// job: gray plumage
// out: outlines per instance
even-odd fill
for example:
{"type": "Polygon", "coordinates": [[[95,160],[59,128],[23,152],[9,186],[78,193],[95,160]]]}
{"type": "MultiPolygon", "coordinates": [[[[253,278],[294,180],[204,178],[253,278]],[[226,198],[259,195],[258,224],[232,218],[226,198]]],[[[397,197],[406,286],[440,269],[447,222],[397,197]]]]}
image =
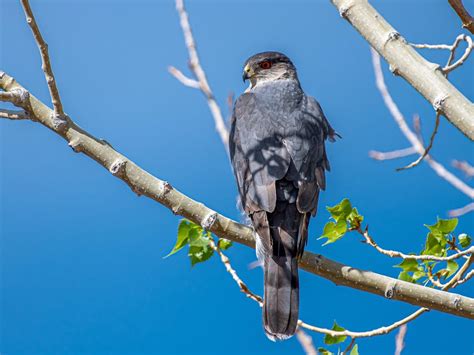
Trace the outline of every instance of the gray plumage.
{"type": "Polygon", "coordinates": [[[326,188],[325,171],[330,169],[324,143],[327,138],[333,139],[336,133],[329,124],[318,102],[313,98],[305,95],[298,80],[295,68],[286,55],[276,52],[265,52],[253,56],[246,61],[243,78],[251,81],[251,87],[237,99],[233,112],[229,144],[231,159],[243,209],[252,221],[258,240],[258,254],[263,255],[264,273],[264,295],[263,320],[265,332],[270,339],[285,339],[293,335],[297,326],[299,301],[298,259],[302,256],[307,239],[310,215],[316,215],[319,191],[326,188]]]}

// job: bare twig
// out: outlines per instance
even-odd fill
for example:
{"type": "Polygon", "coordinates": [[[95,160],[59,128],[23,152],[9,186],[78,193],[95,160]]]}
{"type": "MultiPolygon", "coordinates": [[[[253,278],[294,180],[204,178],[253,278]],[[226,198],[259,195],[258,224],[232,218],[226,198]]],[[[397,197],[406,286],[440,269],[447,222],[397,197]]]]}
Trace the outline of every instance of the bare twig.
{"type": "Polygon", "coordinates": [[[190,68],[197,80],[188,78],[177,69],[173,67],[169,67],[170,73],[186,86],[200,89],[206,97],[208,104],[210,110],[215,122],[216,129],[227,151],[228,149],[228,144],[229,134],[220,108],[208,83],[206,75],[200,64],[200,62],[189,21],[189,17],[186,11],[183,0],[176,0],[176,8],[180,18],[180,22],[189,56],[189,64],[190,68]]]}
{"type": "Polygon", "coordinates": [[[45,75],[46,80],[49,90],[52,102],[54,109],[54,115],[59,118],[63,118],[64,113],[59,93],[57,87],[54,75],[52,69],[50,60],[48,52],[48,45],[44,40],[39,29],[32,11],[28,0],[21,0],[21,3],[25,12],[26,20],[32,31],[37,44],[40,51],[42,62],[42,69],[45,75]]]}
{"type": "Polygon", "coordinates": [[[312,337],[305,333],[302,329],[298,328],[296,332],[296,334],[297,338],[306,354],[309,355],[318,355],[313,343],[312,337]]]}
{"type": "Polygon", "coordinates": [[[463,161],[453,160],[452,162],[452,166],[460,170],[464,173],[467,178],[470,178],[474,176],[474,167],[470,165],[467,161],[463,161]]]}
{"type": "Polygon", "coordinates": [[[184,75],[181,71],[176,68],[172,66],[169,66],[168,69],[169,73],[171,74],[179,81],[184,85],[192,88],[199,89],[200,89],[200,84],[199,82],[184,75]]]}
{"type": "Polygon", "coordinates": [[[448,214],[451,217],[459,217],[468,213],[474,211],[474,202],[471,202],[463,207],[449,211],[448,214]]]}
{"type": "Polygon", "coordinates": [[[414,147],[408,147],[410,148],[406,148],[398,150],[387,152],[381,152],[373,150],[369,151],[369,157],[370,157],[376,160],[382,160],[380,161],[387,160],[396,159],[414,154],[418,153],[417,152],[414,147]]]}
{"type": "Polygon", "coordinates": [[[449,59],[448,58],[448,63],[442,70],[446,75],[450,72],[462,65],[467,59],[471,53],[473,48],[473,44],[472,39],[468,36],[463,34],[459,36],[458,37],[452,47],[451,53],[449,59]],[[454,59],[455,51],[457,47],[461,40],[464,40],[467,44],[467,46],[464,53],[455,63],[451,64],[452,60],[454,59]]]}
{"type": "Polygon", "coordinates": [[[419,158],[406,166],[401,168],[397,168],[396,170],[399,171],[409,169],[414,167],[418,165],[429,153],[433,145],[435,136],[436,136],[438,129],[440,121],[440,113],[436,114],[435,122],[435,126],[432,133],[428,147],[425,148],[423,154],[420,155],[419,158]]]}
{"type": "Polygon", "coordinates": [[[454,10],[455,10],[462,22],[462,27],[465,28],[474,34],[474,20],[473,18],[465,8],[462,0],[448,0],[449,3],[454,10]]]}
{"type": "Polygon", "coordinates": [[[379,328],[368,331],[360,332],[356,332],[348,330],[340,331],[336,331],[328,329],[316,327],[305,323],[300,320],[299,325],[307,329],[320,333],[327,334],[331,336],[346,336],[354,338],[361,338],[378,336],[387,334],[405,324],[415,319],[429,309],[425,308],[421,308],[408,316],[388,326],[384,326],[379,328]]]}
{"type": "Polygon", "coordinates": [[[342,351],[341,355],[345,355],[349,354],[349,353],[353,347],[355,343],[356,338],[351,338],[351,340],[348,345],[344,351],[342,351]]]}
{"type": "Polygon", "coordinates": [[[4,118],[12,120],[21,120],[30,119],[29,115],[24,111],[16,111],[4,109],[0,109],[0,118],[4,118]]]}
{"type": "Polygon", "coordinates": [[[396,336],[395,341],[396,347],[395,351],[395,355],[401,355],[402,352],[405,347],[405,344],[404,339],[406,335],[407,329],[407,325],[405,324],[400,327],[399,331],[396,336]]]}
{"type": "MultiPolygon", "coordinates": [[[[418,154],[423,155],[425,150],[422,144],[414,132],[409,128],[403,115],[391,96],[385,83],[379,55],[372,48],[372,57],[377,86],[381,94],[386,105],[395,121],[398,125],[401,131],[416,150],[418,154]]],[[[469,198],[474,199],[474,189],[470,187],[450,172],[441,164],[436,161],[428,154],[424,159],[429,165],[439,176],[447,181],[456,188],[468,196],[469,198]]]]}
{"type": "Polygon", "coordinates": [[[472,39],[468,36],[464,34],[459,34],[456,38],[452,45],[440,44],[435,45],[429,44],[415,44],[409,43],[412,47],[420,49],[432,49],[449,50],[450,54],[446,66],[441,70],[447,75],[451,71],[462,65],[471,53],[473,48],[473,44],[472,39]],[[459,60],[454,63],[452,63],[454,59],[456,50],[462,41],[466,42],[467,46],[464,53],[459,60]]]}
{"type": "Polygon", "coordinates": [[[241,290],[246,296],[257,302],[261,308],[263,306],[263,302],[262,298],[251,291],[238,275],[236,271],[232,267],[229,259],[222,251],[215,242],[211,238],[209,242],[212,249],[217,252],[228,273],[230,274],[241,290]]]}
{"type": "Polygon", "coordinates": [[[474,276],[474,269],[470,271],[469,271],[464,278],[460,279],[457,283],[457,285],[459,285],[466,282],[467,281],[474,276]]]}
{"type": "Polygon", "coordinates": [[[373,247],[379,252],[384,255],[388,256],[392,258],[398,258],[419,260],[426,261],[430,260],[433,261],[448,261],[457,259],[462,257],[466,255],[472,255],[474,252],[474,246],[446,257],[440,257],[432,255],[417,255],[405,254],[401,252],[397,251],[384,249],[379,246],[370,235],[367,228],[364,230],[360,227],[352,230],[356,231],[365,238],[366,243],[373,247]]]}

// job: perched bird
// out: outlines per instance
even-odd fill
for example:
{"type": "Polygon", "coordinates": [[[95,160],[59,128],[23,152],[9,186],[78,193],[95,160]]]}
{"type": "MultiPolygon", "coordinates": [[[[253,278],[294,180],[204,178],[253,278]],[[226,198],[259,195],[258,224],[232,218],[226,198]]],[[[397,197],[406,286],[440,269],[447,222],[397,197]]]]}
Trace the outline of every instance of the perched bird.
{"type": "Polygon", "coordinates": [[[276,52],[263,52],[250,57],[244,65],[243,80],[250,80],[250,86],[237,100],[234,106],[229,143],[230,155],[243,209],[250,218],[256,233],[257,255],[264,265],[264,289],[263,322],[265,333],[272,340],[282,340],[290,337],[296,332],[299,308],[298,260],[302,256],[307,239],[310,216],[316,215],[319,191],[326,188],[325,171],[330,169],[325,147],[325,139],[334,140],[336,133],[329,124],[318,102],[313,98],[305,95],[300,85],[294,65],[286,55],[276,52]]]}

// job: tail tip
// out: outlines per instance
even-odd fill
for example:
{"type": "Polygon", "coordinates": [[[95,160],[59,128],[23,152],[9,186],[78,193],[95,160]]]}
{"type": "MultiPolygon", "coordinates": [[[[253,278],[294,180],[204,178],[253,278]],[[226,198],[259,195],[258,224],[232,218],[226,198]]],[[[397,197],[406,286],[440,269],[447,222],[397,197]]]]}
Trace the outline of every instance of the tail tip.
{"type": "Polygon", "coordinates": [[[265,329],[265,334],[268,339],[274,342],[287,340],[288,339],[292,337],[293,337],[294,333],[276,333],[272,332],[267,329],[265,329]]]}

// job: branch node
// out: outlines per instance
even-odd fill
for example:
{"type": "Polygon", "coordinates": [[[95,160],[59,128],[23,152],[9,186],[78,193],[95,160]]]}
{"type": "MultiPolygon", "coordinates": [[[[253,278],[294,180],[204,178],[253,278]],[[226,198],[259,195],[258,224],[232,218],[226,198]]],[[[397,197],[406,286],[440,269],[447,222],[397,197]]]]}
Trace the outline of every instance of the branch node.
{"type": "Polygon", "coordinates": [[[69,118],[65,115],[60,114],[56,113],[53,111],[51,114],[52,125],[54,130],[63,133],[65,132],[69,125],[69,118]]]}
{"type": "Polygon", "coordinates": [[[217,213],[213,211],[211,211],[203,220],[201,224],[202,228],[206,230],[210,230],[216,221],[217,219],[217,213]]]}
{"type": "Polygon", "coordinates": [[[390,71],[393,75],[398,76],[400,75],[399,70],[399,69],[391,64],[390,63],[389,68],[390,71]]]}
{"type": "Polygon", "coordinates": [[[458,296],[455,297],[452,302],[454,307],[457,309],[458,309],[462,308],[460,307],[461,303],[461,299],[458,294],[458,296]]]}
{"type": "Polygon", "coordinates": [[[77,139],[72,139],[72,140],[68,142],[68,146],[75,152],[77,153],[82,152],[83,149],[79,138],[75,138],[77,139]]]}
{"type": "Polygon", "coordinates": [[[391,299],[392,299],[395,294],[396,290],[396,282],[391,282],[393,283],[389,283],[386,288],[384,294],[386,298],[391,299]]]}
{"type": "MultiPolygon", "coordinates": [[[[165,181],[163,181],[161,185],[161,195],[163,196],[170,192],[173,188],[171,184],[169,182],[165,181]]],[[[173,212],[175,213],[174,209],[173,212]]]]}
{"type": "Polygon", "coordinates": [[[120,159],[115,160],[109,169],[110,173],[115,176],[123,176],[125,173],[127,161],[119,158],[120,159]]]}
{"type": "Polygon", "coordinates": [[[437,113],[443,113],[443,107],[445,102],[449,96],[447,95],[443,95],[443,96],[436,98],[433,104],[433,107],[437,113]]]}
{"type": "Polygon", "coordinates": [[[344,6],[346,7],[342,7],[339,9],[339,13],[340,17],[347,20],[348,18],[347,19],[347,14],[350,8],[349,6],[344,6]]]}
{"type": "Polygon", "coordinates": [[[394,30],[389,32],[386,40],[384,44],[384,46],[388,43],[392,41],[399,40],[403,42],[403,43],[407,43],[407,41],[402,37],[400,33],[394,30]]]}

